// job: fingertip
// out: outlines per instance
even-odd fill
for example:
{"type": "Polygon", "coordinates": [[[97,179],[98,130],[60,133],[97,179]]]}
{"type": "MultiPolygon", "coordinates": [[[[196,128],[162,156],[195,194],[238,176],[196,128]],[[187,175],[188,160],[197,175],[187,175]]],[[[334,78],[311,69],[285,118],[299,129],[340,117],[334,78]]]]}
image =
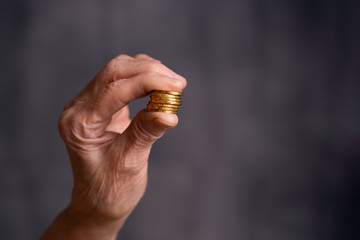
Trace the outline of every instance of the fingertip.
{"type": "Polygon", "coordinates": [[[162,128],[167,129],[175,128],[178,123],[178,118],[176,114],[167,113],[159,112],[154,112],[154,117],[153,119],[156,125],[162,128]]]}
{"type": "Polygon", "coordinates": [[[173,85],[175,85],[175,88],[181,91],[186,87],[187,83],[186,79],[183,77],[179,75],[176,75],[179,77],[175,77],[173,78],[177,81],[173,81],[173,85]]]}

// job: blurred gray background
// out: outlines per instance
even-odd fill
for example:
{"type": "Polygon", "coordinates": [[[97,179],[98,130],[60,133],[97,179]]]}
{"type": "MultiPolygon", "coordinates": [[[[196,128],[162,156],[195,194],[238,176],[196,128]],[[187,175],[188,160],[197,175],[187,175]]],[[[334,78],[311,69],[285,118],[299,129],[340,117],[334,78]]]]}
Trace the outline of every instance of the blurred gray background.
{"type": "MultiPolygon", "coordinates": [[[[57,120],[64,104],[86,85],[105,63],[120,53],[129,54],[148,53],[188,79],[188,83],[179,115],[181,123],[155,145],[150,158],[149,183],[147,193],[120,233],[118,240],[220,240],[307,240],[360,239],[360,1],[356,0],[221,0],[177,0],[75,0],[51,1],[29,0],[9,0],[0,2],[1,50],[0,79],[0,239],[37,239],[60,211],[68,204],[72,187],[71,167],[64,146],[57,132],[57,120]]],[[[147,103],[146,99],[132,104],[132,117],[147,103]]]]}

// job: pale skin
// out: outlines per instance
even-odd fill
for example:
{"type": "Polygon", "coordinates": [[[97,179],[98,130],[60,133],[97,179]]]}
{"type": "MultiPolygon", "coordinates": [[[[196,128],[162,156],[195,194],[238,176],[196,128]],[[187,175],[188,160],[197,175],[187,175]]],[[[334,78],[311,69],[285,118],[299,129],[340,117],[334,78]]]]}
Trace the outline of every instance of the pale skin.
{"type": "Polygon", "coordinates": [[[130,214],[143,196],[147,183],[147,173],[148,159],[152,144],[168,130],[176,126],[178,122],[177,115],[167,113],[142,111],[131,121],[129,117],[129,110],[127,105],[134,100],[145,96],[152,90],[182,91],[186,85],[186,80],[158,61],[145,54],[140,54],[133,57],[121,55],[110,61],[80,93],[66,105],[59,121],[59,132],[65,143],[72,164],[74,183],[71,201],[67,208],[62,211],[42,236],[41,240],[58,239],[77,240],[81,239],[92,240],[111,240],[116,239],[117,234],[130,214]]]}

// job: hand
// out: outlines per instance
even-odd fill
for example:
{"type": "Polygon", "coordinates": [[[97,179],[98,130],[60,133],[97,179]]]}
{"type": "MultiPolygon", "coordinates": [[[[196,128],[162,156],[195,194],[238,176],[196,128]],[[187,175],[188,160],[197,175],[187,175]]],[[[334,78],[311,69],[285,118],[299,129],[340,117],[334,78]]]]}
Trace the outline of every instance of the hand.
{"type": "Polygon", "coordinates": [[[142,54],[134,57],[121,55],[110,61],[80,93],[66,105],[64,111],[59,120],[59,128],[60,134],[65,143],[72,163],[74,182],[71,204],[58,218],[45,234],[43,239],[53,239],[57,236],[63,239],[115,239],[117,233],[126,219],[135,207],[143,195],[147,184],[147,175],[148,157],[152,144],[168,130],[176,126],[178,119],[176,115],[167,113],[142,111],[131,121],[129,117],[128,104],[135,99],[143,97],[151,90],[160,90],[181,91],[186,85],[186,80],[166,67],[158,61],[146,55],[142,54]],[[67,234],[59,236],[59,230],[67,234]]]}

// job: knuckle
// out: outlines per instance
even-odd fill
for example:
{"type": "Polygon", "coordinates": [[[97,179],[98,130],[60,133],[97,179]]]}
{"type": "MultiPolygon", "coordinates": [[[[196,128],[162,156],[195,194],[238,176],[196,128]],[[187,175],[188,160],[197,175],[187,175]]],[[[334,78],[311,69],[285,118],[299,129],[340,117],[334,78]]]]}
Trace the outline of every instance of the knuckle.
{"type": "Polygon", "coordinates": [[[103,134],[103,129],[110,123],[111,119],[104,121],[98,116],[94,113],[90,113],[85,109],[81,106],[74,106],[63,112],[58,121],[58,130],[60,135],[64,142],[71,145],[75,145],[79,147],[81,145],[89,147],[91,145],[95,144],[99,144],[103,141],[106,141],[106,139],[102,139],[99,137],[103,134]],[[95,140],[98,139],[98,141],[95,140]]]}
{"type": "Polygon", "coordinates": [[[159,63],[161,63],[161,61],[157,59],[155,59],[152,57],[148,55],[143,53],[140,53],[133,56],[133,57],[140,60],[151,61],[155,61],[159,63]]]}
{"type": "Polygon", "coordinates": [[[160,72],[163,67],[162,66],[161,62],[157,60],[148,60],[150,61],[146,61],[145,66],[145,70],[149,72],[160,72]]]}
{"type": "Polygon", "coordinates": [[[78,112],[73,108],[68,108],[70,109],[64,111],[62,115],[60,117],[58,123],[58,127],[59,133],[62,138],[65,142],[71,142],[76,139],[77,139],[81,132],[84,127],[84,122],[86,122],[84,116],[78,112]]]}
{"type": "Polygon", "coordinates": [[[129,79],[127,78],[118,78],[117,76],[113,76],[113,78],[108,82],[107,83],[105,87],[105,91],[108,92],[108,91],[112,92],[110,91],[115,91],[116,89],[125,85],[129,82],[129,79]]]}
{"type": "Polygon", "coordinates": [[[131,57],[125,54],[121,54],[119,55],[113,59],[122,60],[131,59],[131,57]]]}
{"type": "Polygon", "coordinates": [[[140,122],[135,124],[135,128],[133,132],[134,142],[133,140],[134,145],[140,148],[142,148],[145,146],[151,145],[152,143],[160,137],[150,132],[143,128],[142,124],[140,122]]]}
{"type": "Polygon", "coordinates": [[[119,60],[117,58],[113,58],[115,59],[110,60],[105,66],[104,68],[105,72],[111,73],[118,65],[119,64],[119,60]]]}
{"type": "Polygon", "coordinates": [[[139,54],[134,55],[134,58],[146,58],[150,59],[150,55],[149,57],[148,55],[143,53],[139,53],[139,54]]]}
{"type": "Polygon", "coordinates": [[[116,60],[120,61],[127,60],[131,59],[133,58],[128,55],[124,54],[121,54],[114,58],[114,60],[116,60]]]}
{"type": "Polygon", "coordinates": [[[111,60],[105,65],[104,70],[107,72],[112,72],[117,68],[125,61],[129,60],[131,57],[127,55],[123,54],[121,54],[111,60]]]}
{"type": "Polygon", "coordinates": [[[72,125],[72,123],[73,119],[69,113],[69,110],[65,110],[59,118],[58,123],[58,128],[60,135],[64,141],[65,140],[68,139],[70,131],[69,133],[70,126],[72,125]]]}

